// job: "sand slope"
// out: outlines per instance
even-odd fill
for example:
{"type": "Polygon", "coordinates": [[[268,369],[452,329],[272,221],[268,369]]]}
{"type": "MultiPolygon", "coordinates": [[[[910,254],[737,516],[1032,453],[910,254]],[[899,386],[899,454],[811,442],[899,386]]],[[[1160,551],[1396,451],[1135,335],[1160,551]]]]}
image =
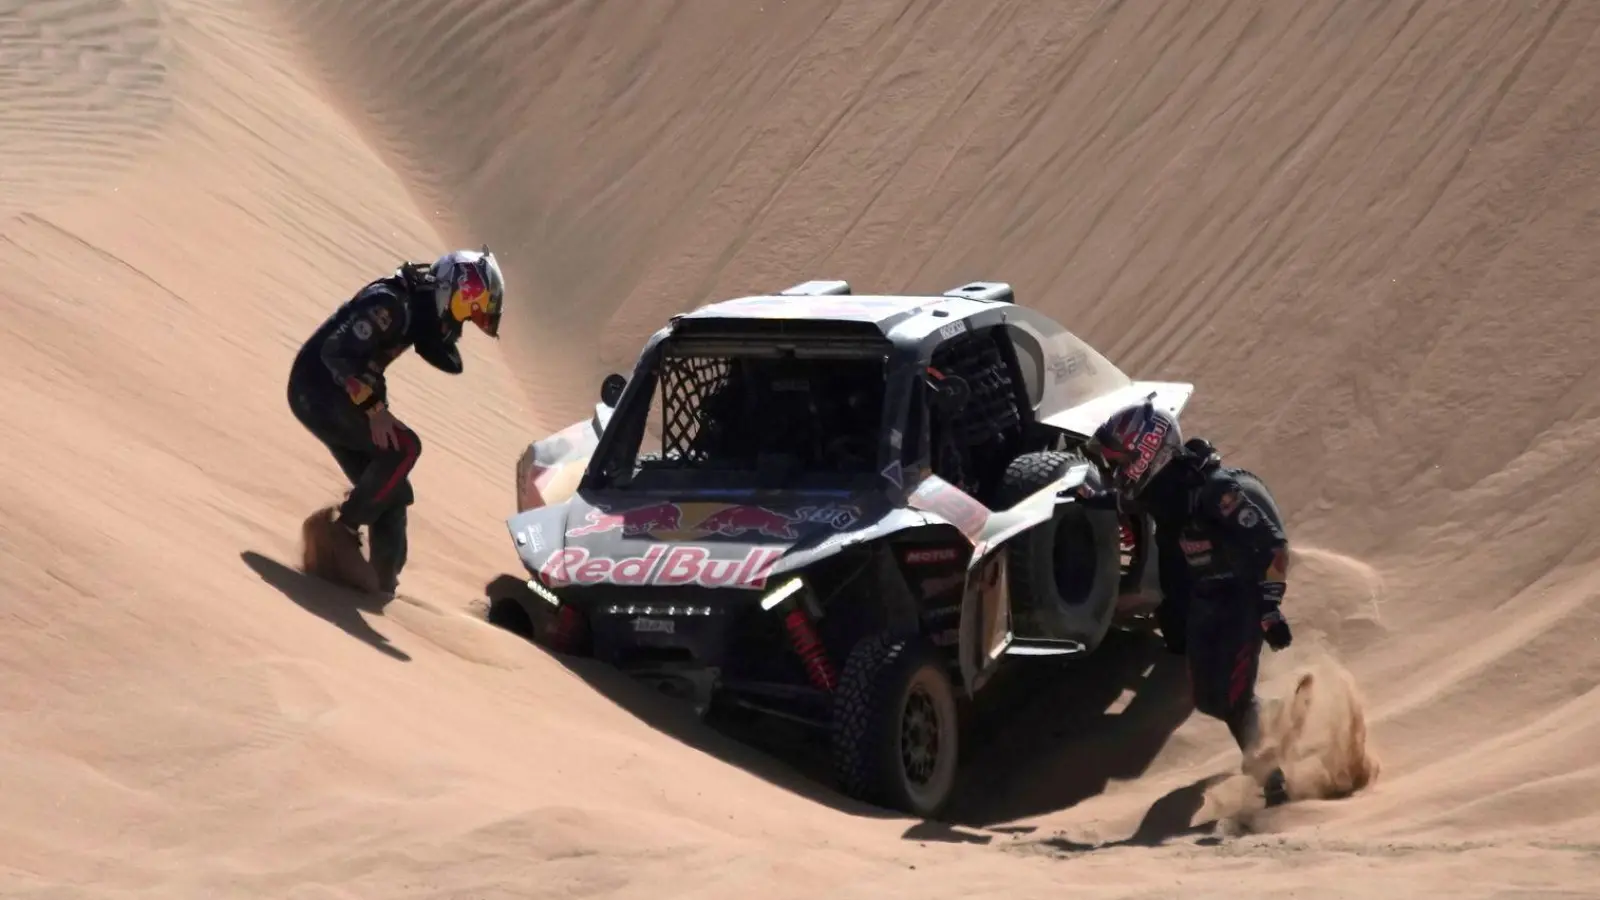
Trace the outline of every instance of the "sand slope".
{"type": "Polygon", "coordinates": [[[6,383],[0,465],[0,891],[7,897],[772,897],[1206,896],[1290,890],[1297,896],[1482,896],[1600,884],[1595,532],[1594,258],[1600,11],[1581,4],[882,2],[651,3],[417,0],[409,5],[293,0],[0,0],[0,375],[6,383]],[[1237,762],[1219,723],[1173,718],[1171,662],[1120,657],[1133,699],[1042,698],[1033,714],[1086,726],[1040,750],[1033,733],[996,735],[989,750],[1014,777],[977,772],[959,830],[874,815],[646,704],[637,717],[544,653],[472,618],[484,582],[516,565],[504,532],[512,460],[530,436],[583,413],[599,384],[671,310],[813,277],[846,277],[862,288],[941,289],[977,276],[1011,280],[1024,301],[1056,312],[1130,371],[1199,383],[1192,422],[1276,489],[1301,547],[1289,600],[1302,643],[1271,661],[1275,676],[1330,649],[1361,685],[1383,777],[1353,799],[1296,805],[1250,823],[1261,834],[1220,840],[1183,831],[1207,781],[1237,762]],[[300,339],[352,288],[399,259],[481,239],[506,257],[514,292],[502,343],[466,337],[467,372],[451,380],[408,357],[393,369],[398,412],[424,435],[406,600],[367,611],[289,571],[300,516],[340,488],[334,469],[283,406],[283,376],[300,339]]]}

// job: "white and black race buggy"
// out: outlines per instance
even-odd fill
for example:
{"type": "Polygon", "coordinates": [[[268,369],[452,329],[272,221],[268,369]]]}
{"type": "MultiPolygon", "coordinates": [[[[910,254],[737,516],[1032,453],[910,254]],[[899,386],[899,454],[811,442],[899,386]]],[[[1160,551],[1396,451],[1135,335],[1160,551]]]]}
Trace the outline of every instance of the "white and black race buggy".
{"type": "Polygon", "coordinates": [[[675,317],[647,341],[630,377],[607,376],[593,417],[530,445],[517,464],[518,509],[506,524],[531,579],[517,595],[491,598],[490,621],[526,634],[535,620],[555,621],[558,650],[588,655],[692,699],[700,710],[742,707],[812,724],[828,733],[839,789],[855,798],[923,817],[937,816],[952,794],[957,764],[958,714],[1007,660],[1021,656],[1083,656],[1094,652],[1119,616],[1147,614],[1160,599],[1151,557],[1152,522],[1078,504],[1073,489],[1100,483],[1101,472],[1079,449],[1114,408],[1149,397],[1176,416],[1194,390],[1190,384],[1134,381],[1055,320],[1017,304],[1007,283],[974,282],[936,296],[857,296],[844,281],[812,281],[778,293],[717,302],[675,317]]]}

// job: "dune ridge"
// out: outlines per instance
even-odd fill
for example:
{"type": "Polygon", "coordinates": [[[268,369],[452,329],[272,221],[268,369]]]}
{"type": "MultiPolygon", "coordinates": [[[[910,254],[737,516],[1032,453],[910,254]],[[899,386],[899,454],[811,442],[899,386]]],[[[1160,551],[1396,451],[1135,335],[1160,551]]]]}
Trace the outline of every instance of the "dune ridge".
{"type": "Polygon", "coordinates": [[[0,375],[7,385],[0,467],[0,895],[23,897],[851,897],[1237,896],[1242,891],[1314,897],[1579,895],[1600,883],[1596,530],[1595,276],[1600,9],[1578,3],[1109,3],[1056,0],[693,3],[418,0],[404,9],[364,0],[0,0],[0,375]],[[756,751],[707,733],[601,673],[576,670],[475,617],[484,583],[517,565],[505,529],[514,459],[529,439],[587,413],[604,372],[628,367],[641,339],[674,310],[815,277],[848,278],[861,290],[939,290],[978,276],[1011,281],[1021,302],[1049,309],[1131,373],[1198,383],[1187,425],[1273,485],[1298,548],[1287,602],[1298,644],[1265,665],[1303,751],[1301,795],[1381,773],[1351,797],[1238,813],[1216,782],[1239,763],[1223,726],[1192,716],[1145,755],[1085,779],[1084,766],[1131,753],[1116,737],[1171,716],[1172,661],[1133,676],[1124,724],[1046,749],[1000,734],[993,751],[1023,782],[993,785],[983,821],[931,826],[855,808],[756,751]],[[405,597],[378,610],[292,572],[300,518],[342,488],[335,469],[287,412],[282,383],[299,341],[360,283],[400,261],[483,241],[502,254],[513,286],[502,342],[465,337],[466,373],[449,379],[407,356],[391,370],[396,412],[423,433],[405,597]],[[1223,836],[1193,826],[1218,814],[1240,826],[1223,836]]]}

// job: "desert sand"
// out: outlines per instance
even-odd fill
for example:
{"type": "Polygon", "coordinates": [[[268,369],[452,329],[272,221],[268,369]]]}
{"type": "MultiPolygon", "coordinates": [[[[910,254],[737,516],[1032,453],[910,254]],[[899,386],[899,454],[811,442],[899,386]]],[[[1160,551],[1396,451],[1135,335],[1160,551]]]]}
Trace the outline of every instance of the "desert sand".
{"type": "Polygon", "coordinates": [[[0,896],[20,898],[394,898],[1600,897],[1600,580],[1596,278],[1600,275],[1600,6],[1585,3],[746,0],[0,0],[0,896]],[[921,824],[848,803],[774,759],[481,621],[484,584],[518,567],[503,521],[513,509],[512,464],[526,442],[587,413],[604,372],[628,369],[641,340],[672,311],[814,278],[848,278],[859,290],[940,291],[974,278],[1006,280],[1138,376],[1196,382],[1188,426],[1273,485],[1298,548],[1287,605],[1298,643],[1267,660],[1269,680],[1314,746],[1305,774],[1339,758],[1338,711],[1362,703],[1377,779],[1347,799],[1309,799],[1260,815],[1228,791],[1238,756],[1222,724],[1173,710],[1183,690],[1170,658],[1114,660],[1129,682],[1086,710],[1083,697],[1040,698],[1033,731],[995,733],[950,824],[921,824]],[[450,379],[408,355],[390,369],[396,413],[423,434],[405,596],[380,609],[294,572],[300,518],[344,488],[336,469],[287,411],[283,381],[298,343],[354,288],[399,262],[483,240],[505,261],[512,291],[499,344],[468,330],[465,374],[450,379]],[[1323,692],[1310,709],[1291,707],[1299,671],[1323,692]]]}

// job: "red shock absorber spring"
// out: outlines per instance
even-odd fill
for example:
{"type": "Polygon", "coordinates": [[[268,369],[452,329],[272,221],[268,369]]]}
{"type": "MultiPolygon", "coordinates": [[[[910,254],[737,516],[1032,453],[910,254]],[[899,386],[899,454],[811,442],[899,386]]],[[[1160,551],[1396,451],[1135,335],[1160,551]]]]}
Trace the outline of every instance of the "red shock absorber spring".
{"type": "Polygon", "coordinates": [[[574,652],[583,639],[587,623],[577,609],[563,604],[557,611],[549,635],[549,639],[553,649],[561,653],[569,653],[574,652]]]}
{"type": "Polygon", "coordinates": [[[794,648],[805,666],[809,678],[817,688],[830,692],[834,689],[837,679],[836,673],[816,632],[804,610],[795,608],[784,617],[784,623],[794,648]]]}

